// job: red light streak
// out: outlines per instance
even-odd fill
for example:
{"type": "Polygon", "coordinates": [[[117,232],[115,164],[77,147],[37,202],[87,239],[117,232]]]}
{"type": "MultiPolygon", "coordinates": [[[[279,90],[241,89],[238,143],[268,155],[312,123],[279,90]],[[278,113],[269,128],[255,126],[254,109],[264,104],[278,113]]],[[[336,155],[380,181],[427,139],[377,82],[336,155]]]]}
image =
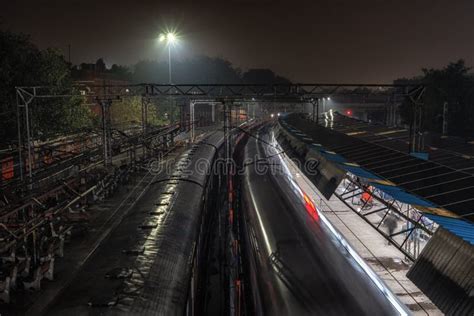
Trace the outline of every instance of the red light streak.
{"type": "Polygon", "coordinates": [[[303,198],[305,202],[305,207],[310,216],[315,220],[318,220],[319,218],[317,210],[313,202],[303,191],[303,198]]]}

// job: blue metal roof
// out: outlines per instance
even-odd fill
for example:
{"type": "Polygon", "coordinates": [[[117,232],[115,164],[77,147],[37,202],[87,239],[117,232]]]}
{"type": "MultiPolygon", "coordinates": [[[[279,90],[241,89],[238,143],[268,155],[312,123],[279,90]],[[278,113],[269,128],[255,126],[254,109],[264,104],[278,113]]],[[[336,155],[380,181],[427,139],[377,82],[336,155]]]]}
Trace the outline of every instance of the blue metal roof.
{"type": "Polygon", "coordinates": [[[442,227],[447,230],[473,245],[474,245],[474,225],[466,220],[446,217],[430,214],[425,214],[425,216],[437,223],[442,227]]]}
{"type": "Polygon", "coordinates": [[[341,167],[347,171],[348,171],[357,176],[363,178],[370,180],[375,179],[381,179],[381,178],[370,172],[365,169],[358,166],[344,164],[340,164],[341,167]]]}
{"type": "MultiPolygon", "coordinates": [[[[370,184],[376,187],[390,195],[395,199],[407,204],[421,207],[424,210],[428,210],[438,207],[437,205],[425,199],[413,194],[407,192],[401,188],[395,185],[388,185],[377,183],[376,180],[382,180],[382,178],[362,167],[355,164],[348,164],[343,156],[326,150],[321,144],[310,144],[309,147],[320,152],[328,160],[336,164],[341,168],[359,177],[369,180],[370,184]]],[[[458,236],[471,244],[474,244],[474,225],[467,220],[436,215],[430,213],[425,211],[422,211],[425,216],[438,224],[445,229],[458,236]]],[[[290,131],[297,134],[304,134],[300,131],[295,129],[289,128],[290,131]]],[[[301,137],[303,135],[297,135],[301,137]]]]}
{"type": "MultiPolygon", "coordinates": [[[[340,155],[336,153],[329,151],[324,150],[324,149],[320,144],[316,144],[312,143],[313,144],[308,144],[308,147],[311,149],[316,150],[325,158],[330,161],[338,163],[345,163],[346,161],[346,159],[340,155]]],[[[311,141],[313,140],[311,139],[310,139],[311,141]]]]}
{"type": "Polygon", "coordinates": [[[326,159],[337,163],[342,163],[346,162],[345,158],[340,155],[333,153],[322,150],[321,153],[326,159]]]}
{"type": "Polygon", "coordinates": [[[385,185],[377,183],[370,183],[374,186],[385,192],[391,196],[395,199],[406,204],[418,206],[429,207],[436,207],[436,205],[424,199],[422,199],[412,194],[406,192],[397,186],[393,186],[385,185]]]}

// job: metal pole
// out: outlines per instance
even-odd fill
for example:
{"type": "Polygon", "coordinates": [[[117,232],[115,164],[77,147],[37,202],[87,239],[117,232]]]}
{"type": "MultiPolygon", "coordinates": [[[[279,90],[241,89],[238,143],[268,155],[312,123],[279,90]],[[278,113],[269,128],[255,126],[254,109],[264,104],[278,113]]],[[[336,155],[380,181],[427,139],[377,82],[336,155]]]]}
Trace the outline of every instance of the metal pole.
{"type": "Polygon", "coordinates": [[[20,115],[21,117],[20,108],[18,92],[20,91],[16,90],[17,110],[17,119],[18,139],[18,148],[19,164],[20,176],[20,180],[23,181],[23,171],[22,152],[22,145],[21,126],[21,120],[20,115]]]}
{"type": "Polygon", "coordinates": [[[447,118],[448,112],[448,102],[444,102],[443,109],[443,116],[442,131],[442,135],[445,136],[448,134],[448,122],[447,118]]]}
{"type": "Polygon", "coordinates": [[[30,184],[32,184],[32,165],[31,146],[31,138],[30,129],[29,114],[29,110],[28,103],[30,102],[25,102],[26,120],[27,141],[28,163],[29,175],[30,180],[30,184]]]}
{"type": "Polygon", "coordinates": [[[397,107],[395,103],[395,99],[394,102],[392,106],[392,125],[394,126],[398,126],[397,113],[397,107]]]}
{"type": "MultiPolygon", "coordinates": [[[[168,50],[169,74],[169,83],[171,86],[172,82],[172,78],[171,53],[171,45],[172,44],[168,43],[168,50]]],[[[170,89],[169,92],[168,105],[171,112],[172,114],[172,98],[171,93],[172,95],[172,89],[170,89]]],[[[171,116],[170,118],[170,123],[173,122],[171,116]]]]}
{"type": "Polygon", "coordinates": [[[212,110],[212,114],[211,112],[212,119],[212,123],[216,122],[215,121],[215,103],[213,103],[211,104],[212,110]]]}
{"type": "Polygon", "coordinates": [[[169,84],[172,84],[172,80],[171,65],[171,44],[168,43],[168,51],[169,55],[168,53],[169,61],[169,84]]]}
{"type": "Polygon", "coordinates": [[[190,101],[190,116],[191,134],[191,140],[192,144],[194,142],[195,134],[194,117],[194,105],[195,107],[194,101],[190,101]]]}
{"type": "Polygon", "coordinates": [[[416,106],[410,99],[411,104],[414,108],[413,111],[411,119],[410,117],[409,130],[409,137],[408,150],[408,154],[409,154],[414,151],[412,149],[413,144],[414,132],[415,127],[414,126],[414,122],[416,119],[416,106]]]}
{"type": "Polygon", "coordinates": [[[390,101],[390,109],[389,122],[389,126],[395,126],[395,105],[393,99],[391,103],[390,101]]]}
{"type": "Polygon", "coordinates": [[[107,166],[107,136],[106,129],[105,110],[105,106],[103,101],[100,101],[102,118],[102,138],[104,166],[107,166]]]}
{"type": "Polygon", "coordinates": [[[142,132],[142,136],[144,139],[145,135],[145,123],[146,125],[145,119],[144,102],[144,97],[142,97],[141,100],[141,116],[142,132]]]}
{"type": "Polygon", "coordinates": [[[108,166],[111,162],[111,144],[110,139],[111,135],[109,135],[110,130],[109,129],[109,108],[111,101],[112,100],[100,100],[101,109],[102,115],[102,125],[103,133],[102,137],[103,147],[103,152],[104,166],[108,166]]]}
{"type": "Polygon", "coordinates": [[[143,141],[142,148],[142,153],[143,157],[146,157],[146,149],[145,142],[146,144],[147,125],[147,107],[148,103],[146,99],[143,96],[142,99],[142,143],[143,141]]]}
{"type": "MultiPolygon", "coordinates": [[[[226,150],[226,159],[229,164],[231,157],[232,150],[231,152],[231,132],[232,117],[231,119],[232,104],[228,103],[232,101],[225,101],[223,102],[224,108],[224,135],[226,150]]],[[[226,170],[229,171],[230,169],[226,170]]],[[[226,175],[229,176],[229,174],[226,175]]]]}
{"type": "Polygon", "coordinates": [[[238,114],[238,124],[239,126],[242,121],[242,112],[243,114],[242,104],[240,104],[238,110],[239,111],[238,114]]]}
{"type": "Polygon", "coordinates": [[[316,99],[316,122],[319,126],[319,99],[316,99]]]}
{"type": "Polygon", "coordinates": [[[417,143],[418,127],[418,108],[416,103],[415,102],[414,119],[414,126],[413,135],[412,148],[412,152],[416,152],[417,143]]]}
{"type": "Polygon", "coordinates": [[[390,102],[390,99],[388,105],[387,120],[386,118],[387,122],[386,121],[387,126],[392,126],[393,124],[392,125],[393,117],[393,106],[390,102]]]}
{"type": "Polygon", "coordinates": [[[112,163],[113,154],[112,151],[112,133],[111,126],[110,107],[113,101],[109,100],[108,99],[107,105],[107,109],[106,107],[107,113],[106,111],[107,126],[108,152],[108,165],[111,165],[112,163]]]}
{"type": "Polygon", "coordinates": [[[418,130],[419,128],[418,134],[418,138],[417,151],[420,152],[422,151],[422,142],[423,138],[422,127],[422,108],[420,105],[419,110],[419,115],[418,130]]]}

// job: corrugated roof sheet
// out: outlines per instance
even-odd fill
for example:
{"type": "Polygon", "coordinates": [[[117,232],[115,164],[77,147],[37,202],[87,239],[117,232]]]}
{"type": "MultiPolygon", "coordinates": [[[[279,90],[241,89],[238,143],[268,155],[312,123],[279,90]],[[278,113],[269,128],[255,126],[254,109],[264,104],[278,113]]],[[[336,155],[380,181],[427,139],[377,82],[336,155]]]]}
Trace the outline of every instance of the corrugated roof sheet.
{"type": "Polygon", "coordinates": [[[465,220],[446,217],[430,214],[426,214],[424,215],[434,221],[440,225],[445,229],[458,236],[464,240],[474,245],[474,224],[471,223],[465,220]]]}
{"type": "MultiPolygon", "coordinates": [[[[317,149],[327,160],[336,164],[341,168],[359,177],[364,178],[372,185],[385,192],[401,202],[417,207],[428,217],[446,229],[469,243],[474,244],[474,224],[468,220],[474,218],[474,176],[441,164],[437,162],[426,161],[395,150],[355,138],[315,125],[314,123],[297,116],[288,116],[285,128],[294,133],[295,125],[299,128],[298,135],[304,133],[320,143],[316,145],[312,143],[308,144],[312,149],[317,149]],[[453,217],[440,216],[436,214],[448,215],[453,217]]],[[[362,126],[358,122],[357,127],[362,126]]]]}
{"type": "MultiPolygon", "coordinates": [[[[369,179],[383,179],[385,184],[392,184],[399,187],[402,191],[429,202],[437,208],[446,210],[449,212],[440,212],[444,215],[451,214],[455,217],[462,217],[469,220],[474,221],[474,175],[466,171],[465,167],[470,165],[470,159],[466,158],[461,170],[454,169],[452,165],[444,165],[438,156],[437,161],[419,159],[395,148],[403,147],[399,140],[393,141],[394,134],[406,133],[402,130],[377,125],[373,126],[367,123],[348,118],[342,115],[334,114],[334,121],[326,127],[320,126],[300,116],[290,115],[284,118],[288,123],[287,127],[298,129],[298,133],[304,133],[323,146],[322,151],[337,153],[332,160],[343,161],[341,157],[347,161],[359,165],[361,169],[343,166],[347,170],[359,176],[369,179]],[[367,130],[371,136],[348,136],[347,134],[355,131],[367,130]]],[[[461,158],[451,155],[452,160],[461,158]]],[[[331,160],[331,155],[327,155],[328,160],[331,160]]]]}

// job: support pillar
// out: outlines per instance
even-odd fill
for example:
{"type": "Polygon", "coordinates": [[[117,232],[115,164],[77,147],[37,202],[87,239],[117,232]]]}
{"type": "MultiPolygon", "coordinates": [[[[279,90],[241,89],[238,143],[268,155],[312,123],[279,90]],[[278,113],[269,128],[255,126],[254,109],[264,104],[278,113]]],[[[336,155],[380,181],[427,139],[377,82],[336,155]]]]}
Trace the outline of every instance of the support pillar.
{"type": "Polygon", "coordinates": [[[195,137],[195,132],[194,117],[195,113],[194,112],[195,103],[194,101],[190,101],[190,135],[191,143],[194,143],[195,137]]]}
{"type": "Polygon", "coordinates": [[[22,143],[21,122],[21,113],[20,108],[21,106],[19,100],[19,92],[17,89],[16,93],[17,109],[17,121],[18,141],[18,152],[19,162],[20,180],[23,181],[23,174],[24,170],[23,169],[22,148],[23,144],[22,143]]]}
{"type": "Polygon", "coordinates": [[[102,138],[103,152],[104,166],[107,167],[112,164],[111,141],[110,116],[110,108],[112,101],[111,99],[106,99],[102,100],[98,100],[101,107],[102,121],[102,138]]]}
{"type": "Polygon", "coordinates": [[[443,117],[442,126],[442,134],[443,136],[447,136],[448,132],[448,122],[447,118],[448,114],[448,102],[444,102],[443,107],[443,114],[442,119],[443,117]]]}
{"type": "Polygon", "coordinates": [[[147,121],[148,103],[148,99],[144,97],[142,97],[141,102],[141,110],[142,118],[141,116],[142,132],[142,147],[143,151],[142,153],[143,157],[146,157],[147,155],[146,141],[147,135],[147,121]]]}
{"type": "Polygon", "coordinates": [[[215,123],[215,103],[211,103],[212,111],[211,110],[212,123],[215,123]]]}

